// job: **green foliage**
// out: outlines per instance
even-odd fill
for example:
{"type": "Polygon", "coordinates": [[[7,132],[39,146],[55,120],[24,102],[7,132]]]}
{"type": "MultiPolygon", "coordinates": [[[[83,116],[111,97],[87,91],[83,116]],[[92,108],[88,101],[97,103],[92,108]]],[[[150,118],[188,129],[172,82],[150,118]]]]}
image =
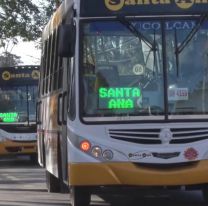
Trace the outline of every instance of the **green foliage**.
{"type": "Polygon", "coordinates": [[[38,16],[40,15],[40,12],[36,5],[34,4],[29,0],[0,0],[0,29],[1,27],[0,37],[1,39],[12,38],[16,36],[21,36],[23,39],[28,40],[33,40],[39,36],[40,35],[40,31],[37,25],[39,25],[39,20],[38,16]]]}
{"type": "Polygon", "coordinates": [[[0,39],[4,39],[11,38],[18,36],[22,37],[25,40],[34,40],[40,37],[42,30],[52,13],[56,9],[57,0],[38,0],[40,1],[34,0],[0,0],[0,39]]]}
{"type": "Polygon", "coordinates": [[[13,48],[18,42],[19,37],[25,41],[35,41],[41,37],[42,30],[59,3],[59,0],[0,0],[0,48],[3,52],[0,55],[0,64],[8,64],[8,61],[13,64],[18,64],[19,60],[17,56],[11,54],[11,50],[9,51],[8,47],[13,48]],[[9,59],[9,58],[11,58],[12,63],[9,59]]]}
{"type": "Polygon", "coordinates": [[[0,67],[16,66],[17,65],[22,63],[19,56],[12,54],[8,52],[3,52],[0,56],[0,67]]]}

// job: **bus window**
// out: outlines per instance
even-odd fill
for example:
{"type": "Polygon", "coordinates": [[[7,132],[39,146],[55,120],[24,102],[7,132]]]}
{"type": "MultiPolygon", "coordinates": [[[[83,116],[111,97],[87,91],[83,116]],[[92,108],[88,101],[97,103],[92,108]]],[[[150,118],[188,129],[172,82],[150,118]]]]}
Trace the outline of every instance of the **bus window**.
{"type": "MultiPolygon", "coordinates": [[[[179,114],[192,114],[207,113],[208,109],[207,104],[204,104],[205,100],[204,98],[207,98],[207,90],[204,84],[207,72],[208,64],[207,60],[208,44],[208,27],[207,22],[202,24],[200,28],[193,33],[193,30],[196,26],[197,22],[189,20],[191,21],[185,21],[185,23],[190,26],[188,27],[177,29],[167,30],[167,45],[168,73],[168,85],[169,113],[170,115],[179,114]],[[190,33],[194,34],[190,37],[190,33]],[[184,45],[183,48],[179,46],[184,45]]],[[[174,25],[174,21],[167,23],[170,25],[174,25]]]]}
{"type": "Polygon", "coordinates": [[[118,22],[97,22],[85,24],[83,27],[84,34],[83,41],[83,65],[81,69],[83,70],[83,81],[85,92],[85,103],[84,116],[97,115],[97,116],[122,114],[133,115],[139,115],[139,114],[151,116],[150,108],[158,108],[157,112],[152,110],[153,113],[163,114],[164,110],[163,94],[162,83],[162,73],[163,71],[161,63],[161,37],[160,22],[154,22],[158,29],[146,30],[140,29],[141,25],[141,22],[128,22],[133,25],[134,25],[137,30],[151,42],[151,46],[147,44],[146,41],[133,33],[124,25],[118,22]],[[139,90],[140,94],[133,97],[127,92],[128,88],[139,90]],[[98,85],[98,82],[104,81],[104,77],[107,82],[105,85],[98,85]],[[124,96],[116,96],[116,91],[123,93],[124,96]],[[106,93],[101,94],[99,89],[103,89],[106,93]],[[108,91],[114,93],[115,95],[109,96],[108,91]]]}

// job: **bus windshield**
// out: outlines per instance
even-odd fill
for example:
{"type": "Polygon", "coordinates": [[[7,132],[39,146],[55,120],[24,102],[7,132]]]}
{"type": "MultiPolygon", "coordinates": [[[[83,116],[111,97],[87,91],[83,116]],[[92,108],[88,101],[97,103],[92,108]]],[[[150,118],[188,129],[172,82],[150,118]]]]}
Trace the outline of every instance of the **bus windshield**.
{"type": "Polygon", "coordinates": [[[208,107],[205,103],[207,98],[207,71],[208,67],[207,64],[208,34],[208,24],[206,19],[193,35],[193,36],[186,44],[179,54],[176,50],[183,44],[187,37],[197,24],[197,19],[191,20],[175,20],[163,22],[157,21],[143,21],[134,19],[123,22],[115,21],[97,21],[87,22],[82,24],[83,36],[82,41],[82,63],[80,69],[82,76],[82,89],[83,93],[81,97],[84,103],[82,113],[84,117],[106,117],[127,116],[131,117],[135,116],[149,119],[178,118],[186,118],[182,115],[188,115],[194,118],[201,116],[208,113],[208,107]]]}
{"type": "Polygon", "coordinates": [[[0,123],[28,123],[32,122],[35,123],[36,119],[36,105],[38,85],[39,75],[39,66],[31,65],[26,65],[24,66],[4,67],[0,68],[0,123]]]}
{"type": "Polygon", "coordinates": [[[0,92],[0,106],[1,104],[0,111],[0,120],[1,118],[3,122],[13,123],[11,122],[27,122],[29,119],[29,122],[35,122],[36,115],[35,111],[36,105],[37,89],[37,85],[34,86],[32,85],[28,86],[12,86],[6,87],[8,86],[1,87],[0,92]]]}
{"type": "MultiPolygon", "coordinates": [[[[174,119],[174,115],[201,115],[200,118],[203,118],[202,114],[208,114],[208,107],[206,103],[208,99],[208,87],[207,83],[208,77],[208,24],[207,20],[202,23],[199,28],[196,21],[190,21],[181,21],[183,27],[179,29],[175,28],[166,30],[166,49],[167,53],[168,89],[168,112],[174,119]],[[189,37],[192,32],[193,36],[189,37]],[[190,39],[187,41],[188,37],[190,39]],[[197,30],[194,28],[198,28],[197,30]],[[183,47],[184,41],[185,43],[183,47]]],[[[179,22],[173,21],[168,21],[166,24],[171,28],[179,22]]]]}

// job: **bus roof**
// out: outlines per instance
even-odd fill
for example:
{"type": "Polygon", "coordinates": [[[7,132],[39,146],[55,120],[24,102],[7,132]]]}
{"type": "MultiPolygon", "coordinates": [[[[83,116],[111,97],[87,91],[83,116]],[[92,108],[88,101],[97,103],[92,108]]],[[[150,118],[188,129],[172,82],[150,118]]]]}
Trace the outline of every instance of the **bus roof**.
{"type": "Polygon", "coordinates": [[[54,13],[45,27],[42,36],[43,40],[48,39],[50,34],[51,34],[55,31],[65,18],[73,9],[74,4],[80,5],[80,10],[76,13],[80,14],[80,17],[95,17],[118,16],[141,16],[164,15],[200,15],[208,13],[208,0],[64,0],[58,9],[54,13]]]}
{"type": "Polygon", "coordinates": [[[51,33],[53,33],[54,30],[58,28],[58,27],[61,23],[62,21],[65,17],[67,13],[71,10],[72,10],[74,4],[74,0],[66,0],[62,2],[62,3],[56,11],[52,16],[50,19],[50,20],[47,25],[46,25],[44,29],[42,38],[44,39],[44,40],[48,38],[51,33]]]}

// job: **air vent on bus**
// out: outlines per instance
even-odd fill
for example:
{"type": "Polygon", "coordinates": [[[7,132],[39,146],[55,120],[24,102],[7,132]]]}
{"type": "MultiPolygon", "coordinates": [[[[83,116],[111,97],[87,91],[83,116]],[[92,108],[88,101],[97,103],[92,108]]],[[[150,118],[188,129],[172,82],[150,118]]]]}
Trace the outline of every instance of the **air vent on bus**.
{"type": "MultiPolygon", "coordinates": [[[[112,129],[108,131],[111,138],[124,141],[141,144],[161,144],[160,135],[161,129],[112,129]]],[[[169,128],[172,133],[172,138],[170,142],[170,144],[181,144],[190,143],[203,140],[208,139],[208,128],[169,128]]]]}

